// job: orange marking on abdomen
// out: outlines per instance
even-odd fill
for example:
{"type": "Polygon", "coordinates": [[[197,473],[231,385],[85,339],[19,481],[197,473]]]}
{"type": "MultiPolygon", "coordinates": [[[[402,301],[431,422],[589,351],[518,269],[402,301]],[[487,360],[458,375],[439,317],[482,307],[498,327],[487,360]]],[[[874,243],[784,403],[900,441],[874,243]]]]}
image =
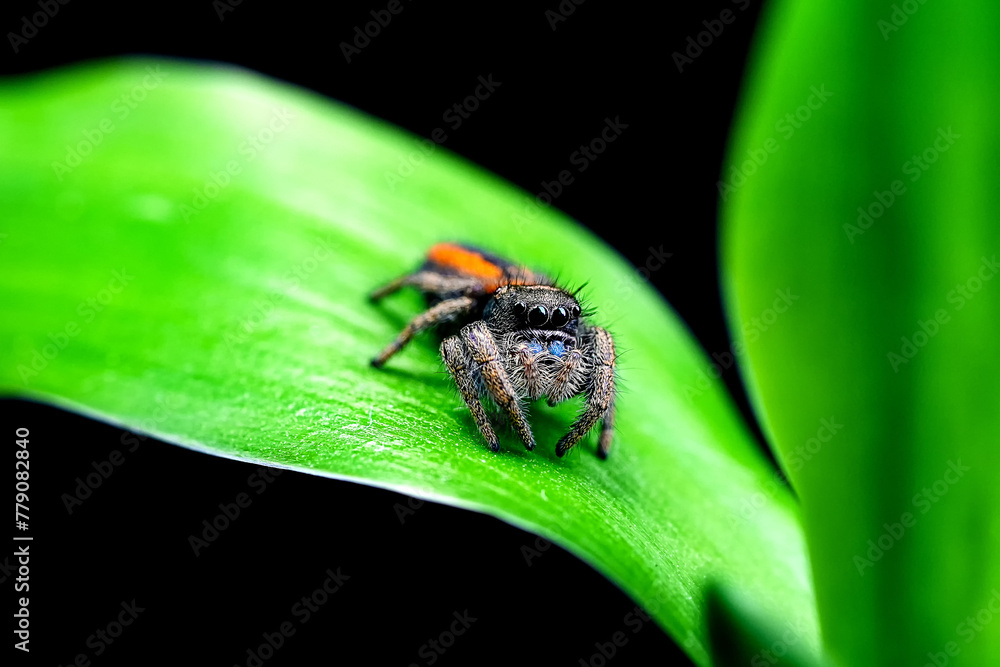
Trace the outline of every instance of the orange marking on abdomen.
{"type": "Polygon", "coordinates": [[[504,273],[502,268],[484,258],[481,254],[453,244],[443,243],[432,247],[428,254],[428,259],[433,262],[442,266],[454,269],[462,274],[487,280],[498,280],[502,278],[504,273]]]}

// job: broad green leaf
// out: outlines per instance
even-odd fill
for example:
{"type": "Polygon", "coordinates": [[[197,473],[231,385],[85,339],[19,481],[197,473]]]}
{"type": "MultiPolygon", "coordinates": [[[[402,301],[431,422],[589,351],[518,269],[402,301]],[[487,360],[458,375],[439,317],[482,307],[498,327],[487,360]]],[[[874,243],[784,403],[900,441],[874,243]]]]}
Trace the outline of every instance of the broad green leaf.
{"type": "Polygon", "coordinates": [[[630,266],[579,226],[496,177],[382,122],[318,96],[233,68],[165,61],[120,61],[82,66],[0,84],[0,208],[2,212],[0,382],[4,392],[37,398],[207,453],[364,483],[491,514],[561,544],[597,568],[642,604],[700,665],[709,665],[705,590],[710,579],[741,590],[769,619],[801,618],[803,648],[819,650],[814,604],[796,505],[752,443],[719,383],[703,376],[706,359],[679,320],[630,266]],[[417,294],[400,294],[375,307],[365,299],[371,289],[415,267],[430,244],[449,239],[473,242],[579,284],[590,280],[587,295],[623,350],[616,448],[606,463],[596,459],[592,438],[563,460],[553,450],[579,406],[531,410],[539,448],[528,453],[508,436],[499,455],[488,451],[446,376],[431,337],[418,339],[380,372],[367,362],[422,306],[417,294]]]}
{"type": "Polygon", "coordinates": [[[900,2],[884,3],[780,0],[768,11],[723,178],[724,261],[730,321],[749,349],[747,375],[758,410],[801,499],[825,640],[844,665],[996,664],[1000,659],[1000,623],[992,620],[1000,610],[1000,446],[1000,357],[995,350],[1000,313],[999,161],[1000,45],[996,38],[1000,9],[995,3],[900,2]],[[775,290],[791,290],[795,302],[779,313],[775,290]]]}

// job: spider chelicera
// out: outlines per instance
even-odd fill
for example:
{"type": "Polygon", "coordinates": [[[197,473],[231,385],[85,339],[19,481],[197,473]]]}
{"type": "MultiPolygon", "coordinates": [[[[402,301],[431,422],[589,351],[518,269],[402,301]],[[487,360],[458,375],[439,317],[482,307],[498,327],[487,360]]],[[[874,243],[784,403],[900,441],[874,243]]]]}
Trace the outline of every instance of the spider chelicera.
{"type": "Polygon", "coordinates": [[[439,324],[450,323],[458,332],[445,338],[439,347],[442,358],[490,449],[499,451],[499,442],[482,401],[492,402],[512,426],[528,450],[535,448],[535,440],[525,414],[525,402],[545,397],[550,407],[581,393],[587,399],[583,411],[555,447],[560,457],[576,444],[599,422],[603,422],[596,453],[605,459],[612,443],[616,385],[616,355],[613,339],[605,329],[589,324],[574,294],[554,285],[550,278],[470,246],[446,243],[433,245],[422,267],[373,292],[371,298],[376,301],[408,285],[424,292],[430,308],[412,320],[371,363],[379,368],[419,332],[439,324]]]}

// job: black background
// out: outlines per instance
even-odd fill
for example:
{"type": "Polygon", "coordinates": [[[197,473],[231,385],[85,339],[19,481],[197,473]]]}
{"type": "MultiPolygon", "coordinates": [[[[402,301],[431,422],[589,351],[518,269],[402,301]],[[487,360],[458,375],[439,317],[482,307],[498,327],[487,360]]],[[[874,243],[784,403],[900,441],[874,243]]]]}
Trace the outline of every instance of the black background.
{"type": "MultiPolygon", "coordinates": [[[[608,665],[690,664],[658,626],[626,624],[634,603],[585,564],[553,545],[528,564],[522,547],[536,548],[535,537],[489,517],[427,502],[400,520],[409,499],[390,492],[289,472],[281,473],[261,494],[255,466],[193,453],[62,411],[26,402],[2,401],[2,433],[12,441],[15,426],[30,428],[32,472],[32,664],[70,664],[82,652],[96,665],[146,664],[247,665],[247,651],[288,620],[299,629],[264,665],[307,664],[428,665],[419,647],[448,628],[455,611],[478,619],[434,664],[599,664],[596,646],[623,630],[629,639],[608,665]],[[195,557],[187,538],[243,491],[254,500],[221,536],[195,557]],[[70,515],[59,498],[118,449],[125,461],[70,515]],[[304,626],[290,609],[338,568],[350,578],[304,626]],[[145,610],[99,657],[86,641],[132,599],[145,610]]],[[[598,135],[607,117],[629,126],[554,203],[598,234],[638,267],[660,246],[673,256],[650,277],[709,353],[729,347],[720,304],[716,242],[716,182],[760,3],[730,0],[665,7],[586,0],[553,28],[545,10],[558,11],[560,0],[530,4],[401,1],[404,9],[348,63],[339,46],[389,2],[338,2],[325,6],[245,0],[219,15],[220,3],[91,3],[71,0],[14,54],[7,34],[22,31],[22,17],[39,12],[38,2],[6,2],[1,17],[0,66],[5,74],[29,72],[96,57],[141,53],[230,61],[329,95],[424,136],[441,125],[443,112],[473,92],[480,74],[503,84],[448,140],[447,147],[535,194],[569,164],[569,155],[598,135]],[[735,17],[680,73],[671,56],[728,8],[735,17]]],[[[735,368],[722,375],[749,423],[753,423],[735,368]]],[[[14,598],[5,560],[0,579],[9,597],[14,598]]]]}

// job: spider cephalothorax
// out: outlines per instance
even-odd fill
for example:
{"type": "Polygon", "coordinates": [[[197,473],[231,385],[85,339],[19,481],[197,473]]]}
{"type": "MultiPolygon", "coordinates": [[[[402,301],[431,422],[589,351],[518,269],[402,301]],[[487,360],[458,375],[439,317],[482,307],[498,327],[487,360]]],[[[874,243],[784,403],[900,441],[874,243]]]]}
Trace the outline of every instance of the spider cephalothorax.
{"type": "Polygon", "coordinates": [[[615,348],[609,332],[587,323],[575,295],[552,284],[549,278],[473,248],[451,244],[434,245],[421,269],[398,279],[371,295],[376,300],[408,284],[425,292],[431,308],[414,319],[371,363],[379,368],[419,331],[446,322],[463,324],[456,334],[444,339],[440,354],[490,448],[496,452],[500,445],[480,399],[493,401],[530,451],[536,443],[525,415],[524,402],[545,397],[550,406],[580,394],[586,395],[586,406],[569,431],[557,444],[556,451],[561,457],[601,420],[603,424],[597,454],[605,458],[610,448],[613,425],[615,388],[615,348]]]}

